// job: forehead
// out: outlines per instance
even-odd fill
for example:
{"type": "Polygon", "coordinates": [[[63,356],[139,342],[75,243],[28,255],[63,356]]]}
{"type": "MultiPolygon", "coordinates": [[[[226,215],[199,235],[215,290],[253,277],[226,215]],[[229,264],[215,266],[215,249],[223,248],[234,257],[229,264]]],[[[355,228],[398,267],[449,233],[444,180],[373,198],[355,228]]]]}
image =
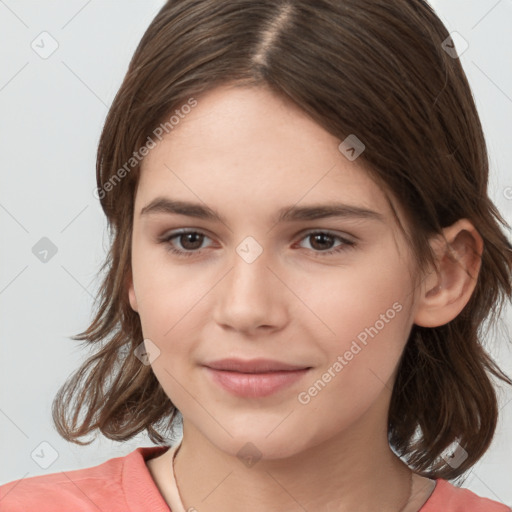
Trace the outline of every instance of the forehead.
{"type": "Polygon", "coordinates": [[[263,87],[243,87],[223,86],[196,97],[197,105],[186,114],[179,115],[179,121],[146,156],[142,163],[136,200],[138,210],[157,195],[186,200],[202,201],[218,211],[234,209],[238,212],[258,215],[281,209],[284,205],[302,203],[341,202],[380,211],[384,216],[391,216],[391,211],[382,190],[370,177],[360,160],[349,161],[338,149],[341,140],[329,133],[291,102],[263,87]]]}

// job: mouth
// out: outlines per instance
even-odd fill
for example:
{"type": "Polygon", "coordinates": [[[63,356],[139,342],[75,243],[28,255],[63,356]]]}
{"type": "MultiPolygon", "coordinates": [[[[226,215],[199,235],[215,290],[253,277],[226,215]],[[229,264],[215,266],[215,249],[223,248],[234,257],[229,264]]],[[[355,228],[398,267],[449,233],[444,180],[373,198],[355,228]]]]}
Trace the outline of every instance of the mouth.
{"type": "Polygon", "coordinates": [[[311,367],[304,365],[295,365],[274,360],[260,358],[260,359],[245,360],[233,358],[214,361],[204,365],[212,369],[224,371],[230,371],[244,373],[264,373],[284,371],[293,371],[306,369],[311,367]]]}
{"type": "Polygon", "coordinates": [[[265,359],[244,360],[236,359],[225,359],[203,365],[210,379],[224,390],[240,397],[253,398],[269,396],[292,385],[304,377],[312,367],[296,365],[265,359]]]}

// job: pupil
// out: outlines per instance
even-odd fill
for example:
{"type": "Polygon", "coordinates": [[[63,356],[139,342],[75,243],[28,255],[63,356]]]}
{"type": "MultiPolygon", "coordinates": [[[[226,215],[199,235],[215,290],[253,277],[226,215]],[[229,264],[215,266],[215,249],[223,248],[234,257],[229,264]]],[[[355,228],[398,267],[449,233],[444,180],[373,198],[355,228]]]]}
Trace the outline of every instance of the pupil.
{"type": "Polygon", "coordinates": [[[198,233],[190,233],[182,236],[186,237],[185,238],[186,242],[187,243],[183,244],[185,248],[192,249],[194,249],[201,246],[201,235],[198,233]],[[193,247],[187,247],[188,239],[192,238],[192,242],[191,242],[193,247]],[[199,239],[199,243],[197,246],[197,239],[194,246],[194,238],[199,239]]]}
{"type": "MultiPolygon", "coordinates": [[[[323,243],[326,244],[325,239],[330,239],[331,237],[330,235],[322,234],[316,234],[318,235],[313,235],[314,240],[316,241],[319,239],[321,240],[320,245],[323,243]]],[[[323,248],[325,249],[325,246],[323,248]]]]}

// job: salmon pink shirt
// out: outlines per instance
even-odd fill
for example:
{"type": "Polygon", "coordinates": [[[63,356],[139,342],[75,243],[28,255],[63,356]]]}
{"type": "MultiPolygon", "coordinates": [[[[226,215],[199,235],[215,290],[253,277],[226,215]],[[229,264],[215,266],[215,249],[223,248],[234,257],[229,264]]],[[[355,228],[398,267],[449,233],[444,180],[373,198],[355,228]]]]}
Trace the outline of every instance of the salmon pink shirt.
{"type": "MultiPolygon", "coordinates": [[[[0,486],[0,512],[186,512],[182,506],[173,472],[171,474],[173,491],[171,505],[167,504],[160,493],[146,465],[146,461],[171,449],[173,456],[180,443],[172,447],[164,446],[140,447],[125,456],[113,458],[93,467],[19,479],[0,486]]],[[[498,502],[478,496],[469,490],[456,487],[445,480],[437,479],[434,491],[419,512],[511,512],[511,508],[498,502]]]]}

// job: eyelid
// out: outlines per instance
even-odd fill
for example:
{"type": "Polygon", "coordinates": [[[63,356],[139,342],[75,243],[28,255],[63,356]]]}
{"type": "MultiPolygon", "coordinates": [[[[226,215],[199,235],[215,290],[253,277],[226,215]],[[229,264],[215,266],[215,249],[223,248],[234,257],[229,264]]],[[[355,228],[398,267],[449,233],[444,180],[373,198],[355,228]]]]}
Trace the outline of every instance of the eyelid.
{"type": "Polygon", "coordinates": [[[186,228],[179,228],[165,232],[161,235],[157,236],[157,241],[161,241],[163,242],[170,239],[182,234],[195,233],[202,235],[211,239],[212,238],[208,233],[208,231],[201,228],[188,227],[186,228]]]}
{"type": "MultiPolygon", "coordinates": [[[[293,237],[301,239],[308,235],[318,233],[319,232],[343,239],[348,242],[356,242],[360,239],[356,236],[345,232],[338,232],[334,230],[326,228],[308,228],[301,231],[293,237]]],[[[187,227],[185,228],[178,228],[173,230],[167,231],[163,234],[157,237],[157,241],[164,241],[180,234],[186,234],[191,232],[206,236],[211,239],[212,238],[204,228],[187,227]]]]}
{"type": "Polygon", "coordinates": [[[343,239],[349,242],[355,242],[360,239],[356,236],[346,232],[339,232],[335,230],[327,228],[309,228],[300,232],[296,235],[302,238],[310,234],[321,233],[326,234],[343,239]]]}

